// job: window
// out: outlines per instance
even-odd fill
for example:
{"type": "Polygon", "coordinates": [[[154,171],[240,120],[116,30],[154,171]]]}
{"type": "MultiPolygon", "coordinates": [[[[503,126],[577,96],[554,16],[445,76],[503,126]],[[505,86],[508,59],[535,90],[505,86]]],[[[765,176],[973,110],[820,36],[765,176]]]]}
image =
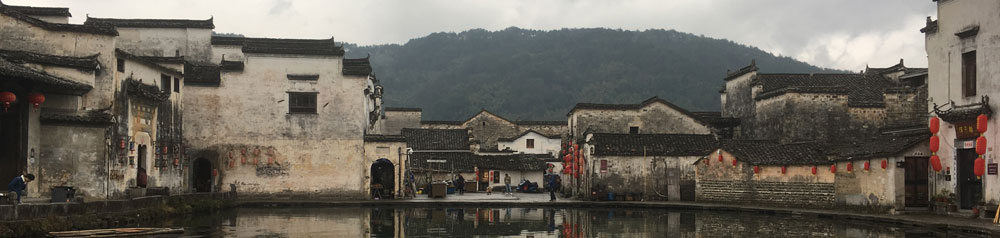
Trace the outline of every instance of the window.
{"type": "Polygon", "coordinates": [[[534,139],[527,139],[526,142],[526,148],[530,148],[528,149],[534,148],[534,139]]]}
{"type": "Polygon", "coordinates": [[[976,65],[976,51],[970,51],[962,54],[962,93],[964,97],[976,96],[976,83],[977,78],[976,65]]]}
{"type": "Polygon", "coordinates": [[[317,74],[308,75],[302,74],[288,74],[287,76],[288,80],[299,80],[314,81],[318,80],[319,75],[317,74]]]}
{"type": "Polygon", "coordinates": [[[317,93],[305,92],[289,92],[289,113],[316,113],[316,103],[317,93]]]}
{"type": "Polygon", "coordinates": [[[601,165],[600,172],[603,173],[604,173],[608,172],[608,165],[607,160],[601,160],[601,165]]]}
{"type": "Polygon", "coordinates": [[[171,90],[171,86],[170,88],[171,82],[171,77],[167,75],[163,74],[161,74],[161,90],[166,93],[169,94],[171,90]]]}
{"type": "Polygon", "coordinates": [[[638,134],[639,132],[639,127],[635,126],[631,126],[633,127],[629,127],[629,134],[638,134]]]}
{"type": "Polygon", "coordinates": [[[120,58],[118,58],[117,61],[117,71],[120,72],[124,73],[125,71],[125,60],[120,58]]]}
{"type": "Polygon", "coordinates": [[[180,78],[176,78],[176,76],[173,80],[174,84],[173,83],[174,92],[180,93],[180,78]]]}

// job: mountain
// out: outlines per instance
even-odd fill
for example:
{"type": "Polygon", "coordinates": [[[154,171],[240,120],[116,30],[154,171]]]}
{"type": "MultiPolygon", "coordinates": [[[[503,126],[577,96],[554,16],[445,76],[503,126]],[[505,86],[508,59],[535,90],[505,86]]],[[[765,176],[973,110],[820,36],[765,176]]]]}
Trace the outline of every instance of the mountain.
{"type": "Polygon", "coordinates": [[[387,107],[423,107],[424,120],[463,120],[484,108],[512,120],[565,120],[565,115],[578,102],[601,103],[637,103],[652,96],[658,96],[692,111],[720,110],[719,93],[727,69],[737,70],[755,59],[762,72],[829,72],[834,70],[820,68],[786,57],[776,56],[755,47],[738,44],[728,40],[710,38],[669,30],[630,31],[609,29],[566,29],[547,31],[510,28],[498,31],[477,29],[456,33],[434,33],[402,44],[363,46],[346,43],[347,57],[356,58],[370,56],[375,74],[385,88],[384,100],[387,107]]]}

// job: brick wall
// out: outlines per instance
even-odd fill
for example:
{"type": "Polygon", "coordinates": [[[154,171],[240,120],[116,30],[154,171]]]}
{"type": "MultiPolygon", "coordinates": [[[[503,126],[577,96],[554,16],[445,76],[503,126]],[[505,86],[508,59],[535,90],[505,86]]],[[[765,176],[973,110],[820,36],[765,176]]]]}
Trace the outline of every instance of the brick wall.
{"type": "Polygon", "coordinates": [[[801,205],[815,207],[828,207],[833,205],[835,198],[835,187],[833,183],[776,182],[754,181],[738,181],[705,180],[697,182],[696,195],[699,201],[734,202],[790,206],[801,205]]]}

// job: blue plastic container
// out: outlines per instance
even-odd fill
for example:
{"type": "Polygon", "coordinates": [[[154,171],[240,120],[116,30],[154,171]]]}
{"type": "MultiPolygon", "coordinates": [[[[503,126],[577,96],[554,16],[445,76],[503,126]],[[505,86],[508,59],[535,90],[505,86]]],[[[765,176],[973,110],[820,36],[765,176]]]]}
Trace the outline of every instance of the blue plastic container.
{"type": "Polygon", "coordinates": [[[447,190],[447,194],[454,194],[455,192],[455,188],[453,187],[449,187],[447,190]]]}
{"type": "Polygon", "coordinates": [[[615,194],[610,192],[608,194],[608,201],[615,201],[615,194]]]}

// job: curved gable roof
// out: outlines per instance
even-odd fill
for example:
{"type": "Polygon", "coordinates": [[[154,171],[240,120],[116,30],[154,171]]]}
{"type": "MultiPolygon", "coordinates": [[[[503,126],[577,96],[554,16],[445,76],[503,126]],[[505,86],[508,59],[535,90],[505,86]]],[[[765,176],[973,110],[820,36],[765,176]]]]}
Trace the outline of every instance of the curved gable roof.
{"type": "Polygon", "coordinates": [[[656,95],[637,104],[607,104],[585,103],[577,103],[566,116],[570,116],[575,112],[581,110],[639,110],[654,104],[659,103],[668,107],[690,118],[694,121],[706,126],[708,124],[701,120],[699,116],[695,115],[689,111],[676,105],[671,103],[668,101],[657,96],[656,95]]]}

